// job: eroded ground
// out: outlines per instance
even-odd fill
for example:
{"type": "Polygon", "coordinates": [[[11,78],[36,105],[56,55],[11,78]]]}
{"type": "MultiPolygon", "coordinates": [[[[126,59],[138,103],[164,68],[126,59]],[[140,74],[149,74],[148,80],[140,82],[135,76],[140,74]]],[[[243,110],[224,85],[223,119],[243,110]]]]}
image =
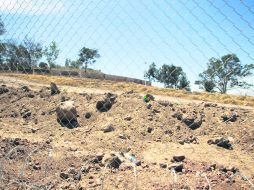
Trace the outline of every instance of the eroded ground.
{"type": "Polygon", "coordinates": [[[226,106],[212,103],[187,102],[175,103],[156,99],[147,103],[143,101],[142,95],[131,91],[117,94],[115,101],[110,110],[106,112],[99,112],[96,108],[96,103],[110,95],[87,92],[69,92],[62,89],[60,94],[52,96],[49,89],[39,85],[37,90],[26,89],[20,84],[13,87],[7,84],[0,87],[0,180],[2,189],[113,189],[201,189],[253,189],[254,175],[254,112],[252,108],[226,106]],[[78,121],[79,127],[72,129],[60,126],[56,118],[56,108],[60,103],[69,100],[74,100],[78,113],[78,121]],[[179,161],[173,160],[173,156],[179,157],[184,156],[183,160],[179,161]],[[132,159],[126,156],[133,153],[132,159]],[[91,116],[86,118],[88,111],[91,116]]]}

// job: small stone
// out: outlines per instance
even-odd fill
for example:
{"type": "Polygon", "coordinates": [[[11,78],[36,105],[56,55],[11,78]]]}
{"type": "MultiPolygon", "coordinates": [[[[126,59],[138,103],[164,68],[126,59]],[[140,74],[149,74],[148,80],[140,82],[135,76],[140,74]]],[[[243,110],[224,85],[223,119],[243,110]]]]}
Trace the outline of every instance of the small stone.
{"type": "Polygon", "coordinates": [[[21,89],[23,92],[29,92],[30,90],[28,86],[22,86],[21,89]]]}
{"type": "Polygon", "coordinates": [[[119,134],[119,138],[125,140],[127,139],[127,136],[124,134],[119,134]]]}
{"type": "Polygon", "coordinates": [[[35,170],[41,170],[41,167],[38,163],[34,165],[33,168],[35,170]]]}
{"type": "Polygon", "coordinates": [[[125,118],[124,119],[124,120],[129,121],[133,120],[132,119],[132,117],[128,116],[125,118]]]}
{"type": "Polygon", "coordinates": [[[105,101],[98,101],[96,104],[96,109],[100,112],[106,112],[110,110],[112,106],[112,102],[108,100],[103,100],[105,101]]]}
{"type": "Polygon", "coordinates": [[[163,163],[158,164],[160,165],[160,168],[167,168],[167,164],[163,163]]]}
{"type": "Polygon", "coordinates": [[[35,128],[33,128],[31,129],[32,133],[34,133],[39,130],[35,128]]]}
{"type": "Polygon", "coordinates": [[[183,164],[181,163],[174,163],[170,165],[169,164],[168,169],[174,169],[176,173],[177,172],[182,172],[183,168],[183,164]]]}
{"type": "Polygon", "coordinates": [[[122,162],[118,156],[113,153],[109,154],[106,154],[103,158],[102,163],[108,167],[111,168],[115,168],[115,169],[119,168],[122,162]]]}
{"type": "Polygon", "coordinates": [[[140,160],[136,162],[136,166],[141,166],[141,161],[140,160]]]}
{"type": "Polygon", "coordinates": [[[115,130],[113,126],[111,124],[107,126],[103,129],[101,130],[105,133],[111,132],[115,130]]]}
{"type": "Polygon", "coordinates": [[[149,103],[147,106],[147,109],[151,109],[152,107],[151,103],[150,105],[149,103]]]}
{"type": "Polygon", "coordinates": [[[51,82],[50,87],[51,91],[51,95],[55,95],[60,93],[60,91],[55,83],[51,82]]]}
{"type": "Polygon", "coordinates": [[[167,135],[172,135],[173,133],[173,131],[171,130],[166,130],[164,133],[167,135]]]}
{"type": "Polygon", "coordinates": [[[35,96],[35,95],[30,93],[30,94],[27,95],[27,97],[32,98],[36,97],[35,96]]]}
{"type": "Polygon", "coordinates": [[[173,161],[176,162],[183,162],[181,161],[185,160],[185,156],[183,155],[176,155],[178,156],[173,156],[173,161]]]}
{"type": "Polygon", "coordinates": [[[184,145],[185,141],[183,140],[179,140],[179,142],[178,140],[179,144],[184,145]]]}
{"type": "Polygon", "coordinates": [[[148,127],[147,130],[148,133],[150,133],[154,130],[153,129],[152,127],[148,127]]]}
{"type": "Polygon", "coordinates": [[[68,174],[67,174],[63,172],[61,172],[60,175],[61,178],[64,179],[68,179],[69,178],[68,174]]]}
{"type": "Polygon", "coordinates": [[[76,180],[80,181],[81,179],[81,173],[76,173],[78,174],[74,175],[73,179],[76,180]]]}
{"type": "Polygon", "coordinates": [[[85,118],[88,119],[92,116],[92,113],[91,112],[87,112],[85,115],[85,118]]]}

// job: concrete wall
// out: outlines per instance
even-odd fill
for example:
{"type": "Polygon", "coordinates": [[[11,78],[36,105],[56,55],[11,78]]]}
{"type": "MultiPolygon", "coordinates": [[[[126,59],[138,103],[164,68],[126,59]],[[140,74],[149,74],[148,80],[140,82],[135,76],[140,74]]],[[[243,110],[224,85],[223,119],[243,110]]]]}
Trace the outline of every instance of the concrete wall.
{"type": "MultiPolygon", "coordinates": [[[[95,79],[108,80],[120,82],[131,82],[139,84],[142,84],[150,86],[152,84],[148,81],[146,81],[138,79],[126,77],[119,76],[106,74],[100,73],[87,73],[76,71],[58,70],[54,69],[49,71],[49,74],[55,76],[62,76],[75,77],[90,78],[95,79]]],[[[41,73],[41,69],[34,69],[34,73],[42,74],[41,73]]]]}
{"type": "Polygon", "coordinates": [[[119,76],[106,74],[100,73],[84,73],[82,70],[81,74],[79,71],[74,71],[51,69],[53,70],[34,68],[36,69],[25,69],[17,71],[11,71],[3,69],[0,68],[0,71],[5,72],[22,73],[33,74],[31,73],[38,74],[44,74],[56,76],[76,77],[88,78],[97,79],[114,81],[121,82],[131,82],[139,84],[145,84],[149,86],[152,84],[148,81],[132,78],[119,76]]]}

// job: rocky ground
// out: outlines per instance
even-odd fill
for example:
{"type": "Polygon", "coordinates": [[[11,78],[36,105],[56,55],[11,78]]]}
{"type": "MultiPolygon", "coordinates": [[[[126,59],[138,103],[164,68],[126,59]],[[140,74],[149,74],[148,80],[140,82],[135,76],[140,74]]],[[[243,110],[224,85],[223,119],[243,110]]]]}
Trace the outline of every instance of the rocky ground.
{"type": "Polygon", "coordinates": [[[206,102],[200,103],[193,102],[185,103],[176,103],[150,98],[146,103],[141,95],[132,91],[122,93],[117,95],[113,93],[97,94],[82,92],[52,91],[52,86],[42,87],[38,90],[33,90],[28,86],[13,87],[6,84],[0,87],[0,189],[46,189],[67,189],[71,190],[92,189],[152,189],[156,190],[179,189],[249,189],[254,188],[254,112],[252,108],[235,107],[206,102]]]}

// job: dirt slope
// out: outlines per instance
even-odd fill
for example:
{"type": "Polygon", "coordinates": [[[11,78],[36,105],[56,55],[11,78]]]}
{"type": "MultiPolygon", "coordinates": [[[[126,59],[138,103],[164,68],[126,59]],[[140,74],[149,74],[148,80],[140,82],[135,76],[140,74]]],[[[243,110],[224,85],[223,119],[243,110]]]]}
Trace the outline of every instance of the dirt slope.
{"type": "Polygon", "coordinates": [[[147,103],[143,101],[143,95],[133,92],[112,92],[117,95],[111,109],[106,112],[101,112],[96,109],[96,103],[113,95],[98,91],[92,92],[84,88],[76,88],[65,86],[59,87],[62,93],[52,96],[49,88],[20,80],[8,81],[1,81],[7,86],[0,86],[0,180],[2,189],[133,189],[209,189],[209,185],[213,189],[249,189],[253,187],[254,175],[254,112],[252,108],[228,106],[211,103],[203,103],[196,101],[170,101],[166,98],[155,96],[155,100],[147,103]],[[61,126],[56,119],[56,108],[60,103],[69,100],[74,100],[78,113],[78,121],[79,127],[72,129],[61,126]],[[25,83],[31,90],[21,88],[25,83]],[[88,111],[92,117],[86,118],[88,111]]]}

